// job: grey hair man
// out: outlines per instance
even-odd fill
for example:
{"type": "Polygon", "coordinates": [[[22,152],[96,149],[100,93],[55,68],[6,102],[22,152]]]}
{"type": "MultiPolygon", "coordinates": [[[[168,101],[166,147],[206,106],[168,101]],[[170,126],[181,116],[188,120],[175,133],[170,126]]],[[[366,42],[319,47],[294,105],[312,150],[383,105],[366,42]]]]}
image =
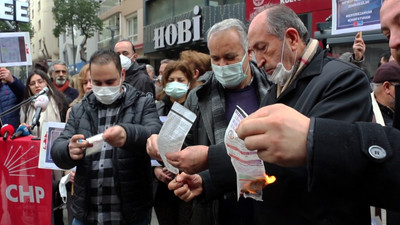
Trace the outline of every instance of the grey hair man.
{"type": "Polygon", "coordinates": [[[50,77],[53,83],[57,89],[63,93],[69,103],[70,103],[75,99],[77,98],[79,94],[78,90],[73,88],[69,86],[69,72],[67,68],[67,64],[64,61],[60,60],[56,60],[50,65],[49,70],[50,77]]]}
{"type": "MultiPolygon", "coordinates": [[[[235,109],[237,105],[250,114],[258,109],[262,98],[267,95],[267,91],[270,85],[267,80],[265,72],[256,67],[256,63],[252,61],[252,53],[248,51],[247,28],[239,19],[227,19],[213,25],[208,32],[207,39],[213,71],[209,72],[210,76],[203,85],[197,87],[190,92],[184,106],[196,114],[198,118],[193,125],[185,141],[186,148],[179,152],[167,155],[168,161],[175,166],[183,171],[189,171],[195,173],[202,171],[202,179],[208,180],[210,175],[208,169],[211,165],[215,169],[213,164],[207,164],[207,154],[209,146],[223,143],[225,131],[235,109]]],[[[233,190],[223,196],[219,196],[217,200],[209,204],[196,204],[193,209],[192,224],[257,224],[258,215],[254,214],[253,208],[259,203],[249,199],[241,199],[238,203],[236,195],[233,190]]],[[[157,158],[156,134],[148,140],[147,148],[150,155],[154,153],[157,158]]],[[[220,166],[232,167],[229,156],[225,153],[219,162],[220,166]]],[[[235,176],[234,172],[229,175],[235,176]]]]}

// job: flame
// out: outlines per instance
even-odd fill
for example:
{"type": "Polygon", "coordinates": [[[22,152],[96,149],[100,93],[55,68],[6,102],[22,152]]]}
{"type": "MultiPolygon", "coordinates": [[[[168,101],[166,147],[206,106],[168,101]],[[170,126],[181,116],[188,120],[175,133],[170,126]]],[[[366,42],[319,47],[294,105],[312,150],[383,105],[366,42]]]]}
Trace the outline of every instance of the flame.
{"type": "Polygon", "coordinates": [[[264,177],[260,177],[253,180],[245,184],[241,191],[246,193],[255,194],[259,192],[265,187],[270,184],[274,183],[276,181],[276,177],[274,176],[269,176],[266,174],[265,173],[264,177]]]}
{"type": "Polygon", "coordinates": [[[268,176],[266,173],[265,176],[265,186],[269,184],[274,183],[276,181],[276,177],[274,176],[268,176]]]}

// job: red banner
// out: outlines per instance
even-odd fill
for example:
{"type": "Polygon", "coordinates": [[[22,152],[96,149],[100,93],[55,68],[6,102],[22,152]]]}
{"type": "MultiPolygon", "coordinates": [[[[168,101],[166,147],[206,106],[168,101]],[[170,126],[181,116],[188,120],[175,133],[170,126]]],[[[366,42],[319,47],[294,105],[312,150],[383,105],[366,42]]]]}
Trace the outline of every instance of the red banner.
{"type": "Polygon", "coordinates": [[[38,161],[40,141],[33,141],[31,136],[19,138],[12,140],[9,139],[5,141],[0,140],[0,191],[1,195],[0,202],[0,225],[51,225],[52,195],[52,183],[51,170],[41,169],[38,168],[38,161]]]}

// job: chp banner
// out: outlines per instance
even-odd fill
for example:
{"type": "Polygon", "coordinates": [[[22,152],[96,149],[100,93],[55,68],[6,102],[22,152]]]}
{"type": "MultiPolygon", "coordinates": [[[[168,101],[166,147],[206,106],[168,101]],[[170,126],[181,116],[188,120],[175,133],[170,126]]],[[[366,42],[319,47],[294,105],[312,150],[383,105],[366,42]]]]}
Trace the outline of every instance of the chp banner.
{"type": "Polygon", "coordinates": [[[33,136],[28,136],[12,140],[9,139],[5,141],[0,140],[0,221],[0,225],[51,225],[52,195],[52,185],[51,170],[38,169],[38,163],[39,149],[40,141],[31,140],[33,136]]]}
{"type": "Polygon", "coordinates": [[[332,35],[338,34],[349,33],[361,31],[365,31],[377,29],[380,29],[380,17],[379,12],[382,5],[383,0],[332,0],[332,35]]]}

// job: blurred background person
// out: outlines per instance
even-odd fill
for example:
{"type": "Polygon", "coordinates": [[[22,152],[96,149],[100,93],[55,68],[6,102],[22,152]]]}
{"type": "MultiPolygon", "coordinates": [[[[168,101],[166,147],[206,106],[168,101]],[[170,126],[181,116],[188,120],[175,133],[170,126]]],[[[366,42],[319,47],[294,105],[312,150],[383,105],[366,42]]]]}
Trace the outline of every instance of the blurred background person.
{"type": "Polygon", "coordinates": [[[114,51],[120,55],[122,67],[126,69],[126,76],[124,82],[129,84],[136,88],[136,89],[141,91],[145,93],[150,93],[155,99],[155,90],[153,82],[149,77],[147,73],[145,65],[139,65],[137,61],[137,54],[134,46],[132,42],[126,39],[122,39],[116,43],[114,47],[114,51]]]}
{"type": "MultiPolygon", "coordinates": [[[[10,71],[6,67],[1,67],[0,70],[0,114],[18,104],[22,101],[24,97],[23,93],[25,89],[25,87],[22,82],[12,75],[10,71]]],[[[16,110],[0,118],[1,121],[1,125],[8,124],[12,125],[16,130],[20,120],[19,116],[19,112],[20,111],[16,110]]]]}
{"type": "Polygon", "coordinates": [[[183,60],[189,63],[189,65],[192,69],[194,73],[194,78],[196,81],[193,86],[192,89],[204,83],[210,76],[210,74],[205,72],[213,70],[212,69],[211,64],[211,59],[209,55],[204,53],[193,50],[185,50],[180,53],[180,60],[183,60]]]}
{"type": "Polygon", "coordinates": [[[68,104],[78,97],[78,91],[70,86],[69,81],[69,71],[68,71],[66,63],[60,60],[55,60],[51,65],[49,69],[49,73],[52,81],[54,85],[59,91],[63,93],[68,103],[68,104]]]}
{"type": "MultiPolygon", "coordinates": [[[[174,178],[174,174],[170,173],[164,166],[154,166],[153,171],[155,176],[158,181],[154,201],[154,209],[156,213],[157,219],[160,225],[182,225],[189,224],[191,216],[191,202],[187,203],[175,196],[174,193],[168,190],[168,183],[174,178]]],[[[160,116],[167,116],[174,102],[177,102],[183,105],[186,99],[188,93],[191,87],[195,82],[193,75],[193,71],[186,61],[179,61],[168,62],[165,68],[162,79],[162,87],[164,88],[165,94],[164,98],[156,103],[157,109],[160,116]]]]}
{"type": "Polygon", "coordinates": [[[69,106],[71,107],[75,104],[81,102],[83,98],[88,92],[92,90],[92,87],[90,79],[90,75],[89,64],[85,64],[87,65],[84,65],[77,76],[77,87],[79,95],[78,96],[69,106]]]}
{"type": "Polygon", "coordinates": [[[148,64],[146,64],[146,69],[147,73],[152,81],[154,82],[155,78],[156,78],[155,75],[154,67],[152,65],[148,64]]]}
{"type": "Polygon", "coordinates": [[[168,59],[164,59],[160,61],[159,74],[156,79],[155,86],[156,100],[160,100],[164,97],[164,93],[163,88],[161,83],[163,74],[166,66],[168,63],[173,61],[175,60],[168,59]]]}

